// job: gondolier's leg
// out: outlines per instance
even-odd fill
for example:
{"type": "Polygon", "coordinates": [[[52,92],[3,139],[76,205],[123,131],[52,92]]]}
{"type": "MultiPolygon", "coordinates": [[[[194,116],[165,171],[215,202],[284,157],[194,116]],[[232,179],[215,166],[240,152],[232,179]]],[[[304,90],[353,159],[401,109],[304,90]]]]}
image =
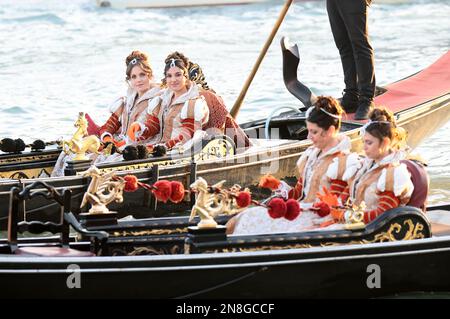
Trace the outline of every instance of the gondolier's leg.
{"type": "Polygon", "coordinates": [[[355,119],[362,119],[367,118],[368,113],[373,106],[373,100],[375,92],[375,84],[374,61],[373,50],[369,42],[368,35],[367,18],[368,0],[327,0],[327,8],[331,26],[336,44],[339,50],[343,67],[346,87],[346,91],[355,89],[355,77],[357,80],[357,85],[359,96],[359,101],[355,119]],[[351,49],[347,48],[350,43],[351,49]],[[346,34],[347,38],[342,35],[346,34]]]}
{"type": "Polygon", "coordinates": [[[353,48],[342,16],[342,12],[337,0],[327,0],[327,10],[332,32],[337,49],[338,48],[341,59],[344,75],[345,88],[343,97],[341,103],[347,113],[356,111],[358,104],[358,96],[357,76],[355,60],[353,52],[353,48]]]}

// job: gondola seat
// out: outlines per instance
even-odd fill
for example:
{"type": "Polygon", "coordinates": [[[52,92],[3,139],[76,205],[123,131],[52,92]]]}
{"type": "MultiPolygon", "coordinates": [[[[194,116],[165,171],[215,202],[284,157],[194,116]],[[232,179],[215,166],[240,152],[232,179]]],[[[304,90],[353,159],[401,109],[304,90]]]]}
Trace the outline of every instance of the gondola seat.
{"type": "Polygon", "coordinates": [[[26,186],[22,191],[17,187],[11,188],[8,227],[8,244],[11,253],[15,255],[37,257],[86,257],[107,254],[107,245],[108,233],[101,231],[89,231],[83,228],[74,215],[70,212],[71,198],[71,191],[65,188],[61,193],[51,186],[43,182],[39,181],[26,186]],[[42,196],[48,199],[57,201],[61,206],[59,223],[35,221],[23,221],[19,222],[20,207],[26,200],[36,196],[42,196]],[[60,234],[56,243],[48,237],[42,242],[38,239],[33,244],[23,245],[19,245],[18,240],[18,234],[22,234],[26,232],[33,234],[41,234],[45,233],[60,234]],[[90,251],[86,251],[70,248],[70,225],[74,228],[77,233],[91,240],[90,251]]]}
{"type": "Polygon", "coordinates": [[[409,201],[407,205],[419,208],[424,212],[426,211],[426,201],[428,196],[429,184],[429,177],[424,166],[421,162],[414,160],[402,160],[401,163],[405,164],[411,176],[411,180],[414,186],[414,190],[409,201]]]}

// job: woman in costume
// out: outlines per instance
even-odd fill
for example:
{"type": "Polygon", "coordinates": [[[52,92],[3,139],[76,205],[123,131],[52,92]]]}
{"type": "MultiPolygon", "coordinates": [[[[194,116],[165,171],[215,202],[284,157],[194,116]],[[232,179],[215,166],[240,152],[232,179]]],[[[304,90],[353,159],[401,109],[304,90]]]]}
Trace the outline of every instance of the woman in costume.
{"type": "Polygon", "coordinates": [[[156,144],[162,145],[169,150],[177,146],[181,146],[194,137],[194,133],[198,131],[202,132],[202,127],[209,121],[209,110],[205,101],[200,95],[200,89],[198,85],[189,79],[188,66],[188,61],[184,56],[175,51],[166,58],[165,63],[163,84],[167,86],[158,97],[152,100],[147,109],[145,118],[132,124],[127,133],[130,140],[140,143],[145,142],[150,152],[156,144]]]}
{"type": "Polygon", "coordinates": [[[346,190],[341,196],[344,202],[348,200],[353,205],[360,206],[364,201],[364,222],[369,223],[386,211],[408,203],[413,192],[414,188],[409,171],[404,163],[399,163],[407,156],[406,152],[402,150],[401,144],[405,139],[405,132],[402,128],[397,128],[392,112],[384,108],[375,108],[369,116],[370,120],[362,129],[364,146],[364,150],[366,157],[363,162],[362,167],[350,181],[346,190]]]}
{"type": "MultiPolygon", "coordinates": [[[[153,72],[146,54],[140,51],[132,51],[126,58],[126,80],[129,86],[126,96],[121,97],[114,102],[110,107],[111,115],[105,124],[100,127],[96,126],[87,113],[86,118],[89,124],[87,133],[99,136],[103,143],[111,142],[119,147],[124,146],[127,142],[126,137],[126,133],[130,124],[144,116],[145,111],[147,108],[150,100],[159,94],[161,86],[153,81],[153,72]]],[[[72,156],[67,156],[63,151],[59,157],[51,176],[63,176],[66,161],[72,158],[72,156]]],[[[101,155],[97,158],[94,154],[88,154],[89,157],[95,158],[96,162],[100,162],[108,160],[116,160],[121,157],[118,153],[111,156],[105,156],[101,155]]]]}
{"type": "Polygon", "coordinates": [[[347,185],[348,180],[356,173],[360,166],[360,158],[355,154],[350,152],[351,146],[350,138],[339,134],[343,110],[337,101],[330,97],[321,96],[308,111],[306,122],[309,138],[313,144],[302,155],[297,163],[297,172],[298,180],[294,188],[290,188],[286,183],[281,182],[276,192],[285,198],[290,198],[300,201],[300,206],[303,211],[300,216],[291,221],[285,218],[272,218],[268,213],[268,209],[264,207],[252,207],[241,213],[230,221],[227,226],[229,233],[238,234],[272,233],[281,232],[294,232],[316,227],[324,220],[316,212],[308,210],[319,200],[315,195],[325,187],[337,196],[341,195],[347,185]]]}

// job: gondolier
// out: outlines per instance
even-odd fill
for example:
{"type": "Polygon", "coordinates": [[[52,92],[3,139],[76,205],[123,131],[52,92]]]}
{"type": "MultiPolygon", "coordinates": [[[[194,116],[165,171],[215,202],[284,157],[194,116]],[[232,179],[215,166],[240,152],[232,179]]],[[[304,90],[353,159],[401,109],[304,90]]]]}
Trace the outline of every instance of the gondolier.
{"type": "Polygon", "coordinates": [[[367,19],[367,9],[372,0],[327,0],[327,10],[332,31],[335,43],[339,51],[344,73],[345,90],[341,103],[347,113],[352,113],[356,111],[355,119],[360,120],[367,119],[369,112],[373,106],[373,100],[375,92],[375,83],[374,60],[373,50],[369,42],[368,36],[367,19]]]}

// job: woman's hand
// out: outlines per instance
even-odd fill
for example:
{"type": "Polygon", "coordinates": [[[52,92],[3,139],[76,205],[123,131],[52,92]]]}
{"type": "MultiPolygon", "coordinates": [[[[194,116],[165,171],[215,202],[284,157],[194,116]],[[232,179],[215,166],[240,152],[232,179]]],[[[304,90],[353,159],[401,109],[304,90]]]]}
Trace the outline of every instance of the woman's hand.
{"type": "Polygon", "coordinates": [[[109,135],[105,135],[102,140],[103,144],[112,143],[117,147],[121,147],[121,146],[125,145],[125,141],[118,141],[113,138],[113,137],[109,135]]]}
{"type": "Polygon", "coordinates": [[[137,122],[133,122],[128,129],[127,134],[127,135],[132,141],[136,141],[137,140],[136,136],[136,132],[137,133],[141,131],[141,127],[139,123],[137,122]]]}

